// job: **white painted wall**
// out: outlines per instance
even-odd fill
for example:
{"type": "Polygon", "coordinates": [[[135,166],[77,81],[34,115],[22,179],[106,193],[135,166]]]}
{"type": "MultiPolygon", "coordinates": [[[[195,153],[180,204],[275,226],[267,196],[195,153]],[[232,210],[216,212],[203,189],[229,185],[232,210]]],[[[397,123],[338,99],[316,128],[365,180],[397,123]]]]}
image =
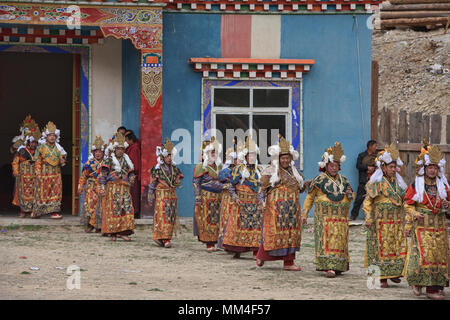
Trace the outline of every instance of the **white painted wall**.
{"type": "Polygon", "coordinates": [[[91,47],[91,57],[92,55],[91,66],[92,75],[91,82],[92,105],[91,114],[91,143],[95,140],[95,136],[99,135],[107,142],[113,135],[122,122],[122,41],[112,38],[106,38],[103,44],[93,44],[91,47]]]}
{"type": "Polygon", "coordinates": [[[274,59],[280,59],[281,43],[281,15],[252,15],[251,34],[251,58],[274,59]]]}

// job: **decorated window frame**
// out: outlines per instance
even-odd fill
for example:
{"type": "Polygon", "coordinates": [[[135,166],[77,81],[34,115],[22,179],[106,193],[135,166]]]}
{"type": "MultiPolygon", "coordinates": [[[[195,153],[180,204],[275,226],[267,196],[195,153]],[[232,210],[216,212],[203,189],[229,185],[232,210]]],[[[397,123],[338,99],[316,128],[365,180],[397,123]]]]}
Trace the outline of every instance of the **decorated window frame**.
{"type": "MultiPolygon", "coordinates": [[[[216,127],[215,119],[217,114],[223,114],[228,112],[238,114],[264,114],[268,115],[273,114],[284,114],[286,117],[286,138],[294,147],[299,153],[299,158],[296,162],[296,166],[303,171],[303,117],[302,94],[302,80],[236,80],[218,79],[202,78],[201,125],[203,136],[216,127]],[[289,89],[289,106],[286,108],[254,108],[252,102],[250,102],[250,108],[246,107],[214,107],[214,90],[217,88],[246,88],[251,90],[260,88],[289,89]]],[[[252,122],[249,118],[249,125],[251,130],[252,122]]]]}

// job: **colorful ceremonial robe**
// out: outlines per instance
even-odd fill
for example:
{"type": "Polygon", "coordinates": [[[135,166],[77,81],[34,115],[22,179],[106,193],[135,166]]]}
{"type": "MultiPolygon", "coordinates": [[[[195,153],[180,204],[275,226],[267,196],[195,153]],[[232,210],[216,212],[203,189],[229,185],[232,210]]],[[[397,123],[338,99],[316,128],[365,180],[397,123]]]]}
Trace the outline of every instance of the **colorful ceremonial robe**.
{"type": "Polygon", "coordinates": [[[256,251],[259,247],[261,237],[262,215],[260,208],[263,202],[263,193],[261,188],[260,179],[261,167],[248,166],[241,164],[233,169],[231,173],[231,184],[229,190],[231,199],[229,209],[229,215],[224,230],[223,245],[226,250],[235,252],[256,251]],[[234,199],[239,199],[244,204],[238,205],[234,199]]]}
{"type": "Polygon", "coordinates": [[[287,260],[295,260],[295,252],[300,250],[302,232],[301,215],[301,207],[299,199],[299,194],[305,190],[300,187],[299,183],[293,174],[291,166],[287,169],[279,168],[278,171],[279,181],[275,183],[273,188],[270,182],[271,175],[276,168],[273,166],[269,166],[262,173],[261,183],[266,200],[266,204],[263,219],[263,223],[261,245],[259,249],[257,258],[263,260],[276,260],[280,259],[287,260]]]}
{"type": "Polygon", "coordinates": [[[377,266],[380,270],[380,279],[396,278],[402,276],[407,250],[407,242],[404,234],[403,203],[403,199],[405,192],[398,184],[396,178],[391,182],[384,176],[381,181],[366,185],[366,196],[363,205],[363,209],[366,223],[372,223],[370,228],[367,231],[366,239],[365,268],[372,266],[377,266]]]}
{"type": "Polygon", "coordinates": [[[180,183],[183,176],[179,168],[174,165],[161,164],[158,169],[154,167],[151,170],[151,179],[148,194],[149,198],[154,196],[153,205],[154,210],[153,219],[153,240],[169,240],[171,239],[178,215],[176,188],[180,183]]]}
{"type": "Polygon", "coordinates": [[[194,168],[194,175],[193,182],[194,194],[196,199],[194,217],[194,235],[198,236],[198,240],[209,245],[217,243],[219,227],[222,192],[224,188],[224,184],[219,181],[218,174],[222,167],[220,164],[218,168],[214,168],[209,165],[205,168],[203,168],[203,164],[201,163],[194,168]]]}
{"type": "Polygon", "coordinates": [[[97,230],[101,230],[101,218],[102,220],[101,206],[99,200],[99,184],[98,180],[100,175],[101,168],[103,160],[98,161],[94,157],[86,162],[83,168],[81,176],[79,180],[79,185],[78,189],[82,189],[80,214],[82,218],[82,221],[85,227],[92,226],[97,230]]]}
{"type": "Polygon", "coordinates": [[[134,174],[127,162],[124,154],[121,158],[117,160],[121,168],[117,168],[111,156],[102,163],[101,175],[99,179],[99,183],[106,186],[104,195],[102,198],[102,225],[101,232],[105,234],[112,234],[129,235],[134,233],[134,210],[130,190],[130,179],[134,174]]]}
{"type": "Polygon", "coordinates": [[[234,165],[231,165],[226,168],[222,169],[219,173],[219,181],[225,185],[225,188],[222,193],[222,198],[220,212],[219,234],[218,237],[218,248],[222,248],[224,232],[225,225],[228,219],[231,199],[230,196],[229,191],[231,176],[232,169],[234,168],[234,165]]]}
{"type": "Polygon", "coordinates": [[[308,190],[308,194],[304,202],[302,214],[305,219],[314,204],[315,205],[314,218],[315,260],[316,270],[321,271],[333,270],[342,272],[349,270],[348,233],[349,229],[348,222],[348,213],[351,201],[346,195],[345,191],[350,184],[348,180],[342,175],[338,174],[335,179],[331,178],[327,173],[321,173],[312,180],[308,190]]]}
{"type": "Polygon", "coordinates": [[[55,145],[46,144],[39,145],[34,155],[35,163],[35,172],[36,176],[35,187],[35,193],[33,215],[38,216],[45,214],[56,213],[61,212],[62,190],[61,163],[62,156],[61,152],[55,145]]]}
{"type": "MultiPolygon", "coordinates": [[[[422,203],[416,202],[413,198],[416,193],[414,183],[407,188],[405,199],[405,206],[406,220],[405,229],[411,231],[411,241],[408,250],[405,267],[403,273],[409,285],[422,286],[437,286],[441,287],[448,286],[449,256],[449,247],[447,223],[445,214],[441,209],[442,202],[437,195],[437,189],[435,185],[429,185],[425,184],[425,190],[422,203]],[[424,220],[418,220],[417,215],[421,213],[425,216],[424,220]]],[[[450,200],[450,192],[446,186],[447,194],[447,200],[450,200]]]]}
{"type": "Polygon", "coordinates": [[[15,186],[14,195],[12,203],[17,206],[19,206],[22,212],[33,212],[34,194],[35,166],[35,163],[33,157],[35,150],[31,150],[27,148],[21,148],[16,154],[13,160],[12,164],[13,174],[15,177],[15,186]]]}

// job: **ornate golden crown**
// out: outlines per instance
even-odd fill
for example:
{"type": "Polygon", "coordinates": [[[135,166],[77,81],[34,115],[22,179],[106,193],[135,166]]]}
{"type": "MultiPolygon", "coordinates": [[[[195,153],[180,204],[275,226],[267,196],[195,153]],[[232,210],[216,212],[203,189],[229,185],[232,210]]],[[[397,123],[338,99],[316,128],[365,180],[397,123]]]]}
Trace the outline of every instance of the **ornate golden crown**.
{"type": "Polygon", "coordinates": [[[290,154],[290,144],[283,136],[279,134],[279,141],[278,145],[280,149],[280,155],[285,154],[290,154]]]}
{"type": "Polygon", "coordinates": [[[440,149],[437,145],[433,145],[429,150],[429,152],[428,153],[431,164],[433,164],[438,165],[441,160],[443,157],[443,155],[440,149]]]}
{"type": "Polygon", "coordinates": [[[30,114],[28,114],[25,119],[24,119],[22,123],[22,127],[32,130],[30,129],[34,128],[36,125],[37,127],[37,124],[34,119],[33,120],[30,114]]]}
{"type": "Polygon", "coordinates": [[[162,146],[162,150],[166,149],[168,153],[171,154],[173,150],[174,146],[174,145],[166,136],[166,140],[165,142],[162,146]]]}
{"type": "Polygon", "coordinates": [[[55,124],[51,121],[49,121],[46,126],[44,130],[44,131],[48,131],[50,133],[55,133],[57,129],[55,124]]]}
{"type": "Polygon", "coordinates": [[[104,141],[100,136],[96,136],[95,140],[93,144],[94,150],[101,150],[104,146],[105,145],[104,141]]]}
{"type": "Polygon", "coordinates": [[[344,150],[343,150],[341,145],[339,142],[335,142],[335,145],[332,147],[330,147],[324,151],[331,155],[333,155],[333,160],[336,162],[340,163],[341,161],[341,159],[344,154],[344,150]]]}
{"type": "Polygon", "coordinates": [[[125,148],[125,143],[126,143],[124,135],[120,132],[117,132],[114,139],[113,140],[113,144],[117,144],[116,143],[118,144],[114,146],[116,147],[121,147],[125,148]]]}
{"type": "Polygon", "coordinates": [[[232,158],[231,157],[231,153],[233,153],[235,151],[233,147],[231,147],[227,149],[226,152],[226,159],[232,158]]]}
{"type": "Polygon", "coordinates": [[[236,152],[238,153],[243,152],[244,148],[245,150],[245,145],[243,141],[241,141],[241,140],[237,142],[236,147],[236,152]]]}
{"type": "Polygon", "coordinates": [[[252,152],[257,152],[258,147],[255,141],[250,138],[250,136],[246,136],[245,147],[248,151],[249,153],[252,152]]]}
{"type": "Polygon", "coordinates": [[[36,125],[35,127],[31,129],[30,135],[34,138],[35,141],[38,141],[41,137],[41,131],[40,131],[38,126],[36,125]]]}
{"type": "Polygon", "coordinates": [[[212,145],[214,149],[214,150],[218,151],[219,149],[220,144],[219,143],[214,136],[208,141],[203,141],[202,146],[202,151],[207,147],[210,145],[212,145]]]}

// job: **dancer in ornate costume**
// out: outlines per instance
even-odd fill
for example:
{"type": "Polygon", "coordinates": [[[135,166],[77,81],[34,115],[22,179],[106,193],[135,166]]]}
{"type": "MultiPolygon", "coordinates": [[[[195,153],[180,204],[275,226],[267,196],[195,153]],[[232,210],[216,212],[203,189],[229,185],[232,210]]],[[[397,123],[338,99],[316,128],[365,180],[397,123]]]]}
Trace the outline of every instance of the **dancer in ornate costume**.
{"type": "Polygon", "coordinates": [[[411,238],[405,267],[403,274],[416,296],[420,296],[425,286],[428,298],[436,300],[444,299],[444,287],[449,285],[448,270],[449,247],[447,223],[445,214],[449,207],[450,193],[449,185],[444,173],[446,161],[438,146],[430,146],[426,143],[416,161],[416,175],[415,182],[407,188],[405,199],[405,207],[406,217],[405,234],[411,238]]]}
{"type": "Polygon", "coordinates": [[[51,219],[60,219],[63,217],[58,213],[61,211],[62,191],[62,184],[61,167],[65,165],[67,153],[59,143],[60,135],[60,130],[57,129],[54,123],[50,121],[43,131],[42,136],[34,156],[35,162],[35,172],[36,176],[35,187],[35,197],[32,217],[35,218],[45,214],[51,214],[51,219]]]}
{"type": "Polygon", "coordinates": [[[194,224],[194,235],[198,237],[198,240],[206,244],[208,252],[216,251],[215,244],[217,243],[218,237],[222,192],[224,188],[224,184],[219,181],[219,173],[222,168],[221,159],[222,145],[216,141],[213,136],[210,141],[204,141],[202,145],[202,163],[197,164],[194,170],[193,184],[195,199],[194,224]]]}
{"type": "Polygon", "coordinates": [[[260,182],[262,168],[258,165],[257,156],[259,149],[255,142],[247,137],[244,150],[238,154],[238,158],[244,163],[238,165],[232,169],[229,190],[230,198],[229,215],[224,227],[223,246],[227,252],[234,252],[234,258],[239,258],[241,253],[249,251],[253,251],[255,256],[259,247],[261,236],[262,216],[264,207],[263,202],[263,194],[260,182]]]}
{"type": "Polygon", "coordinates": [[[157,165],[151,169],[151,180],[149,185],[148,198],[150,206],[154,209],[153,220],[153,239],[160,247],[170,248],[172,236],[178,217],[178,206],[176,188],[181,185],[181,180],[183,176],[180,170],[176,165],[172,158],[177,154],[177,150],[167,137],[164,145],[156,147],[157,165]]]}
{"type": "Polygon", "coordinates": [[[243,143],[239,143],[239,147],[236,144],[235,140],[232,148],[228,148],[226,152],[226,161],[222,169],[219,173],[219,179],[225,186],[222,196],[220,215],[219,233],[217,247],[223,249],[222,242],[223,244],[224,228],[226,223],[228,219],[229,213],[230,204],[231,200],[229,192],[229,188],[231,184],[231,173],[233,169],[238,163],[237,156],[238,148],[244,148],[243,143]]]}
{"type": "Polygon", "coordinates": [[[111,236],[110,240],[114,241],[119,237],[126,241],[132,241],[128,236],[134,233],[134,212],[132,200],[130,192],[130,186],[135,180],[134,168],[132,162],[125,153],[125,150],[128,146],[123,135],[118,131],[109,147],[109,157],[104,160],[101,169],[101,175],[99,179],[100,187],[100,193],[102,196],[102,225],[101,232],[111,236]]]}
{"type": "Polygon", "coordinates": [[[347,178],[338,173],[342,164],[346,158],[340,143],[336,142],[334,146],[327,149],[323,155],[322,160],[319,164],[321,173],[312,180],[308,190],[308,194],[303,205],[303,218],[306,219],[313,205],[315,205],[314,218],[315,260],[316,270],[321,271],[325,271],[327,277],[332,278],[349,269],[348,234],[348,213],[351,201],[354,197],[354,193],[347,178]]]}
{"type": "Polygon", "coordinates": [[[84,165],[82,171],[78,186],[78,192],[81,196],[81,206],[80,215],[82,218],[82,223],[85,229],[85,232],[91,232],[94,228],[97,233],[101,231],[102,214],[101,209],[101,203],[99,200],[99,194],[100,188],[99,179],[104,158],[105,144],[102,138],[97,135],[92,148],[92,154],[84,165]]]}
{"type": "Polygon", "coordinates": [[[268,151],[272,158],[271,165],[266,168],[262,173],[261,184],[266,199],[266,203],[264,213],[261,243],[256,258],[256,264],[261,267],[265,261],[283,260],[285,270],[296,271],[300,271],[301,267],[294,264],[295,256],[295,252],[300,250],[302,231],[302,225],[307,221],[302,221],[299,194],[305,190],[305,185],[303,177],[295,166],[294,160],[297,160],[299,156],[298,152],[281,136],[278,144],[269,147],[268,151]]]}
{"type": "Polygon", "coordinates": [[[398,151],[393,144],[379,153],[375,161],[377,169],[371,177],[366,186],[366,196],[362,206],[365,213],[365,224],[367,228],[365,260],[365,268],[372,266],[378,267],[380,271],[381,287],[388,288],[388,278],[395,283],[399,283],[404,267],[407,250],[407,242],[404,234],[403,201],[405,190],[407,186],[397,170],[403,163],[400,158],[398,151]]]}
{"type": "Polygon", "coordinates": [[[23,122],[21,129],[23,137],[22,139],[18,139],[15,141],[25,141],[25,144],[18,147],[12,163],[13,174],[16,180],[15,184],[14,195],[12,203],[20,208],[20,217],[25,218],[27,214],[31,214],[33,210],[34,198],[35,167],[34,154],[41,136],[38,126],[29,114],[23,122]]]}

